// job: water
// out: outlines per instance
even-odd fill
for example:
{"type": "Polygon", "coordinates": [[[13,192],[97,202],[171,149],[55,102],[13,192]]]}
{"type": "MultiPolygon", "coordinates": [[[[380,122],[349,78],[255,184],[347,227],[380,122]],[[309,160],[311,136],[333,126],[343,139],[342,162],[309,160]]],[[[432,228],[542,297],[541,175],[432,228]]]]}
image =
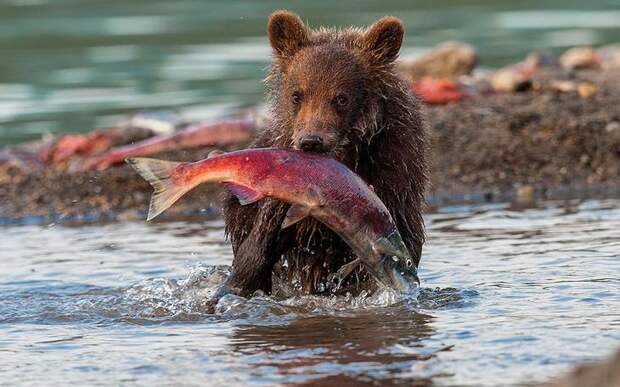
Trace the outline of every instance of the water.
{"type": "Polygon", "coordinates": [[[604,357],[620,344],[620,200],[587,200],[566,202],[545,202],[539,207],[519,211],[505,204],[447,207],[426,216],[429,234],[420,272],[422,287],[418,298],[392,305],[385,294],[354,297],[295,297],[287,299],[226,297],[218,304],[216,314],[208,314],[205,300],[225,277],[232,257],[219,220],[149,224],[141,222],[65,227],[53,225],[3,228],[0,236],[0,385],[230,385],[234,383],[257,385],[291,384],[356,385],[368,384],[501,386],[537,382],[570,368],[574,363],[604,357]]]}
{"type": "Polygon", "coordinates": [[[262,80],[269,60],[269,49],[265,34],[267,17],[274,9],[287,8],[297,11],[312,25],[365,25],[386,14],[393,14],[403,19],[408,29],[403,50],[404,55],[416,55],[442,41],[456,39],[472,43],[480,49],[482,66],[497,66],[520,60],[532,49],[548,49],[558,53],[571,46],[589,44],[598,45],[620,41],[620,0],[500,0],[491,2],[480,0],[393,0],[291,1],[212,0],[206,1],[126,0],[3,0],[0,4],[0,145],[38,138],[47,133],[88,131],[96,127],[113,125],[126,114],[140,110],[171,109],[188,118],[207,118],[227,110],[253,105],[263,100],[262,80]]]}

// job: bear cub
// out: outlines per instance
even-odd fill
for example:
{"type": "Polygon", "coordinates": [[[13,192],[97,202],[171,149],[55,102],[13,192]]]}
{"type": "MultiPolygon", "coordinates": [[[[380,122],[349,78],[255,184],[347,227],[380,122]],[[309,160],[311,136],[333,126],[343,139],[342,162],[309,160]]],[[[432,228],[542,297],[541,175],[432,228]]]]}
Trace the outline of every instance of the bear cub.
{"type": "MultiPolygon", "coordinates": [[[[427,136],[419,102],[396,72],[394,64],[402,44],[404,28],[400,20],[393,17],[384,17],[366,29],[308,29],[297,15],[286,11],[277,11],[270,16],[268,24],[269,41],[273,50],[273,62],[266,83],[268,91],[270,112],[269,121],[254,141],[253,147],[293,148],[305,151],[323,153],[342,162],[362,177],[375,191],[390,211],[417,267],[425,238],[422,214],[424,193],[427,183],[427,136]]],[[[333,232],[313,219],[306,219],[282,231],[281,224],[290,205],[271,199],[265,199],[243,207],[233,195],[227,195],[224,207],[226,232],[232,243],[234,257],[231,274],[226,284],[227,291],[248,297],[258,290],[270,293],[275,282],[304,293],[324,293],[334,288],[328,280],[342,265],[355,259],[349,247],[333,232]]],[[[363,285],[369,279],[363,268],[359,268],[354,278],[363,285]]]]}

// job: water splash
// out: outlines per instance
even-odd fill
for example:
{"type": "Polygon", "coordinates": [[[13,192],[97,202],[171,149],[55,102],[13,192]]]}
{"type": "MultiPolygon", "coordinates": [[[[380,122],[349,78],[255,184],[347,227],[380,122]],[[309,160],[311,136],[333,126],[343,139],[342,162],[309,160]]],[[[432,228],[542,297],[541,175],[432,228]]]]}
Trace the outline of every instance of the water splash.
{"type": "Polygon", "coordinates": [[[337,311],[352,311],[360,309],[377,308],[399,305],[414,307],[418,305],[418,290],[404,296],[386,288],[382,288],[372,293],[365,290],[354,296],[350,294],[325,296],[303,295],[281,298],[258,294],[248,299],[234,295],[225,295],[215,305],[210,301],[217,290],[225,281],[230,272],[229,266],[216,266],[198,265],[190,270],[186,278],[178,280],[163,278],[157,278],[141,281],[123,290],[121,303],[130,305],[136,316],[141,318],[182,317],[214,314],[231,318],[265,320],[269,320],[273,317],[281,317],[289,314],[294,315],[302,313],[328,314],[337,311]]]}
{"type": "Polygon", "coordinates": [[[164,278],[156,278],[142,281],[123,290],[118,302],[129,306],[135,313],[135,317],[144,318],[154,318],[193,319],[208,314],[213,309],[210,300],[221,283],[225,280],[229,273],[229,268],[225,266],[207,266],[201,264],[191,269],[186,278],[180,280],[164,278]]]}

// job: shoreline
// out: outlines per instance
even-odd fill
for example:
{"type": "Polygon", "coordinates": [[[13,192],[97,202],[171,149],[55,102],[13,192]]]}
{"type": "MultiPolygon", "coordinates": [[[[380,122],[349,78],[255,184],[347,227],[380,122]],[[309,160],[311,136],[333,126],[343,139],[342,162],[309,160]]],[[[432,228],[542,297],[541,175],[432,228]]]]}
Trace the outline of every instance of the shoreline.
{"type": "MultiPolygon", "coordinates": [[[[496,202],[531,202],[537,199],[558,199],[590,197],[620,197],[620,69],[610,70],[583,70],[571,74],[573,80],[587,82],[596,87],[596,93],[583,98],[576,91],[562,92],[546,88],[507,93],[480,94],[447,104],[425,106],[431,143],[431,187],[426,196],[429,209],[450,204],[496,202]]],[[[74,172],[52,166],[25,171],[5,163],[0,165],[0,225],[23,224],[43,224],[53,222],[80,222],[117,221],[143,218],[148,204],[152,188],[128,166],[124,165],[100,171],[74,172]]],[[[183,198],[168,211],[165,219],[218,213],[222,188],[212,185],[198,187],[183,198]]],[[[154,154],[150,157],[181,161],[200,160],[219,147],[203,147],[198,149],[169,151],[154,154]]],[[[230,150],[244,148],[248,142],[218,148],[230,150]]]]}
{"type": "MultiPolygon", "coordinates": [[[[425,213],[434,213],[445,207],[465,205],[475,205],[509,203],[514,210],[536,208],[540,203],[550,201],[567,201],[597,199],[620,199],[620,185],[611,184],[593,185],[569,185],[549,187],[522,186],[508,191],[491,190],[487,191],[434,191],[427,196],[425,213]]],[[[94,196],[94,203],[108,203],[108,205],[95,205],[84,210],[82,206],[76,211],[61,210],[64,206],[71,205],[65,201],[54,203],[54,208],[59,208],[59,211],[45,211],[34,213],[18,212],[8,215],[4,212],[10,206],[0,206],[0,226],[54,225],[59,224],[70,226],[132,221],[146,221],[151,192],[151,188],[148,186],[134,191],[131,199],[125,199],[123,205],[113,206],[103,197],[94,196]]],[[[172,207],[158,217],[153,223],[176,221],[201,221],[221,218],[221,199],[224,189],[216,185],[195,188],[195,192],[189,193],[172,207]]]]}

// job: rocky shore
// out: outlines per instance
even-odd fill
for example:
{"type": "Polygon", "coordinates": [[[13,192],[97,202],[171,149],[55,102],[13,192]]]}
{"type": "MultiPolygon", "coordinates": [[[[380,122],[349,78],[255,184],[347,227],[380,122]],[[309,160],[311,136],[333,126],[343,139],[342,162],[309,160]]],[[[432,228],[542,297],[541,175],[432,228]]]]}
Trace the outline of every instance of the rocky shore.
{"type": "Polygon", "coordinates": [[[455,104],[428,107],[428,117],[432,134],[432,183],[431,196],[446,193],[484,192],[488,195],[513,192],[524,198],[528,190],[533,190],[535,194],[556,196],[569,190],[600,192],[605,191],[618,193],[620,188],[620,71],[596,72],[578,72],[575,78],[595,85],[597,93],[587,98],[580,97],[577,93],[566,93],[549,90],[499,94],[470,98],[455,104]]]}
{"type": "Polygon", "coordinates": [[[597,362],[587,363],[581,364],[575,367],[572,371],[561,377],[556,378],[542,386],[545,387],[616,387],[620,386],[620,350],[617,350],[616,353],[611,355],[607,358],[597,362]]]}
{"type": "MultiPolygon", "coordinates": [[[[455,47],[453,55],[464,56],[439,73],[442,79],[430,78],[414,64],[412,86],[427,104],[426,110],[431,134],[432,186],[427,196],[430,207],[456,202],[508,200],[530,201],[536,198],[561,198],[591,196],[620,196],[620,66],[603,66],[598,57],[587,50],[562,56],[561,65],[535,55],[513,66],[485,74],[471,75],[477,57],[469,48],[455,47]],[[505,77],[498,84],[497,77],[505,77]],[[513,72],[513,76],[500,75],[513,72]]],[[[126,165],[85,171],[85,154],[149,137],[161,130],[174,130],[178,122],[149,134],[139,130],[127,138],[127,131],[96,132],[80,137],[70,136],[0,151],[0,224],[62,222],[84,222],[141,218],[145,215],[151,188],[126,165]],[[62,162],[46,164],[41,159],[62,162]]],[[[163,219],[215,213],[219,210],[220,187],[203,186],[183,198],[163,219]]],[[[213,149],[238,149],[247,146],[249,140],[238,137],[237,142],[206,146],[198,142],[193,149],[173,149],[148,155],[152,157],[179,160],[195,160],[203,158],[213,149]]],[[[451,46],[433,51],[416,63],[438,63],[432,56],[437,54],[442,63],[450,54],[451,46]]],[[[178,139],[167,135],[167,144],[200,141],[199,131],[178,139]]],[[[254,126],[260,127],[260,119],[256,118],[254,126]]]]}

